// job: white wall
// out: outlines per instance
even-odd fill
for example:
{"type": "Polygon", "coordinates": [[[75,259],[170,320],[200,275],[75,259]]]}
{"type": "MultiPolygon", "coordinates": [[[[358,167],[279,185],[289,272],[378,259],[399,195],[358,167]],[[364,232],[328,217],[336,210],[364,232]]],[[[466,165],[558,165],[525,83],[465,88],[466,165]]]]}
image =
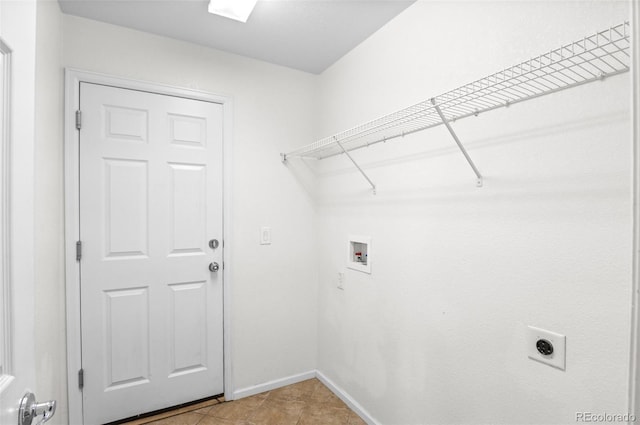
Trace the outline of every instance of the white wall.
{"type": "MultiPolygon", "coordinates": [[[[345,158],[326,159],[315,169],[319,191],[314,194],[304,163],[279,164],[278,153],[445,91],[627,18],[626,2],[418,2],[319,77],[184,43],[71,16],[61,16],[51,5],[38,11],[39,31],[37,88],[46,103],[37,106],[36,157],[36,245],[37,318],[36,335],[41,338],[64,329],[62,236],[63,232],[62,139],[56,119],[60,65],[230,95],[234,97],[233,304],[232,348],[236,389],[318,368],[359,402],[379,422],[385,424],[559,424],[575,422],[575,411],[625,412],[627,396],[631,275],[631,219],[628,75],[614,78],[455,123],[456,130],[486,178],[484,189],[474,188],[474,176],[441,127],[357,154],[380,189],[376,198],[345,158]],[[524,323],[567,334],[567,370],[562,372],[528,360],[524,350],[524,323]],[[336,272],[344,270],[346,234],[371,234],[375,253],[372,276],[348,271],[345,291],[336,290],[336,272]],[[258,228],[264,224],[273,227],[273,246],[258,246],[258,228]],[[62,31],[62,60],[58,59],[56,31],[62,31]]],[[[65,345],[59,335],[50,348],[37,354],[38,389],[64,392],[65,345]]],[[[19,148],[27,168],[19,170],[29,183],[29,143],[19,148]]],[[[29,191],[18,201],[29,213],[29,191]]],[[[60,410],[56,423],[66,423],[65,412],[60,410]]],[[[42,395],[63,400],[64,394],[42,395]]]]}
{"type": "MultiPolygon", "coordinates": [[[[620,76],[454,123],[454,128],[486,179],[484,188],[475,188],[475,177],[445,129],[441,127],[354,153],[379,188],[376,196],[345,157],[324,160],[315,167],[319,183],[318,231],[320,264],[318,369],[354,398],[380,424],[574,424],[577,411],[623,413],[627,411],[631,277],[631,166],[629,74],[620,76]],[[526,323],[567,335],[567,369],[561,371],[527,359],[524,341],[526,323]],[[336,288],[338,271],[345,271],[346,239],[348,233],[372,236],[374,254],[371,276],[346,269],[345,291],[336,288]]],[[[604,1],[506,2],[441,2],[424,0],[416,3],[321,75],[319,98],[322,121],[319,136],[326,136],[441,93],[627,19],[629,3],[604,1]]]]}
{"type": "Polygon", "coordinates": [[[49,423],[53,425],[68,423],[67,400],[65,297],[64,262],[64,241],[63,146],[63,110],[62,17],[57,1],[39,0],[37,4],[36,55],[36,75],[35,81],[37,100],[35,107],[35,200],[35,240],[34,251],[36,268],[34,267],[36,291],[35,300],[36,340],[38,344],[36,356],[37,397],[42,400],[54,398],[58,403],[56,414],[49,423]]]}
{"type": "MultiPolygon", "coordinates": [[[[640,207],[637,201],[640,197],[640,46],[637,42],[632,45],[632,74],[633,102],[632,106],[634,149],[634,201],[634,273],[633,277],[634,291],[632,297],[635,308],[633,317],[634,325],[631,330],[632,334],[632,347],[630,355],[632,368],[630,376],[630,385],[632,389],[630,396],[631,409],[636,417],[640,416],[640,370],[637,360],[640,344],[640,313],[638,309],[640,298],[640,284],[639,280],[640,272],[640,254],[639,250],[640,242],[640,207]]],[[[632,1],[632,15],[631,22],[634,40],[640,39],[640,4],[632,1]]]]}
{"type": "MultiPolygon", "coordinates": [[[[36,335],[51,344],[37,355],[39,387],[64,404],[66,395],[64,327],[63,190],[63,145],[61,131],[61,67],[68,67],[233,96],[234,102],[232,240],[226,241],[233,249],[232,273],[232,345],[233,381],[237,390],[314,369],[316,364],[316,262],[313,255],[315,242],[313,201],[279,161],[279,153],[308,142],[314,134],[314,114],[315,76],[186,43],[75,17],[60,14],[56,3],[42,5],[38,12],[38,31],[44,36],[38,38],[38,122],[36,162],[37,223],[36,276],[38,288],[36,335]],[[272,226],[273,243],[269,246],[259,246],[259,226],[272,226]]],[[[64,407],[56,414],[56,423],[67,423],[67,413],[64,407]]]]}
{"type": "Polygon", "coordinates": [[[313,106],[314,79],[311,75],[182,42],[66,15],[63,22],[64,66],[233,96],[234,103],[233,152],[232,241],[227,241],[235,254],[231,266],[234,279],[232,283],[232,348],[235,385],[237,389],[314,369],[316,355],[315,312],[316,278],[313,245],[314,236],[312,203],[279,160],[279,152],[304,143],[313,133],[313,106]],[[268,246],[259,246],[259,226],[272,226],[273,244],[268,246]]]}

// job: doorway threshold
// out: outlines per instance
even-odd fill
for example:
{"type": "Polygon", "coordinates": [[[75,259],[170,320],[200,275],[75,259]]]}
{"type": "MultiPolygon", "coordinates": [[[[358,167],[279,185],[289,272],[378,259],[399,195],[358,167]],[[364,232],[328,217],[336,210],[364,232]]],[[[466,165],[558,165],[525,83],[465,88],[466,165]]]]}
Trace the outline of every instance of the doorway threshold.
{"type": "Polygon", "coordinates": [[[200,409],[207,408],[225,401],[224,394],[219,394],[217,395],[201,399],[162,409],[147,413],[134,416],[105,424],[106,425],[141,425],[170,417],[184,413],[194,411],[200,409]]]}

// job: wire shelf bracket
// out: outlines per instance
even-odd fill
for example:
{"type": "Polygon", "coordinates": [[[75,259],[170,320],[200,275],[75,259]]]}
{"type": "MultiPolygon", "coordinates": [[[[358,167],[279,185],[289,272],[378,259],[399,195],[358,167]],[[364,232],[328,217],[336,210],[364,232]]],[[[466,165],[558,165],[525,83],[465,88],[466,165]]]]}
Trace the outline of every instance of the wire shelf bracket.
{"type": "Polygon", "coordinates": [[[343,152],[351,161],[358,170],[371,186],[374,196],[376,193],[376,187],[375,185],[368,176],[357,163],[349,153],[337,139],[336,142],[343,152]]]}
{"type": "Polygon", "coordinates": [[[452,136],[477,177],[477,186],[482,186],[483,178],[450,125],[457,120],[539,97],[625,73],[630,70],[630,22],[624,22],[554,49],[513,66],[424,101],[365,123],[281,155],[283,163],[290,158],[321,159],[346,154],[375,191],[375,186],[363,170],[354,160],[350,152],[382,142],[386,142],[437,126],[444,125],[452,136]]]}
{"type": "Polygon", "coordinates": [[[436,102],[435,98],[431,98],[431,102],[442,121],[454,140],[470,166],[476,175],[477,178],[476,183],[476,187],[482,187],[483,183],[483,178],[478,169],[471,158],[454,131],[449,122],[442,112],[439,106],[436,102]]]}

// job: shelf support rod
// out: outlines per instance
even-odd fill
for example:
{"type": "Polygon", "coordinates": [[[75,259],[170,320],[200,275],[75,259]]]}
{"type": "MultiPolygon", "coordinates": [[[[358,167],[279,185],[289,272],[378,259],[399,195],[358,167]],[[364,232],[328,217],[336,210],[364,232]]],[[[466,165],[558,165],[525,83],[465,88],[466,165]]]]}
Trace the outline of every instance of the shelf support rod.
{"type": "Polygon", "coordinates": [[[441,119],[443,123],[453,138],[460,150],[471,167],[476,175],[477,179],[476,184],[477,187],[482,187],[483,183],[483,178],[479,171],[470,157],[454,131],[451,126],[449,122],[444,115],[435,100],[435,98],[431,98],[430,100],[441,119]]]}
{"type": "Polygon", "coordinates": [[[373,193],[375,196],[376,192],[376,186],[362,169],[337,139],[334,139],[336,143],[341,149],[345,155],[349,158],[354,165],[372,187],[373,193]]]}

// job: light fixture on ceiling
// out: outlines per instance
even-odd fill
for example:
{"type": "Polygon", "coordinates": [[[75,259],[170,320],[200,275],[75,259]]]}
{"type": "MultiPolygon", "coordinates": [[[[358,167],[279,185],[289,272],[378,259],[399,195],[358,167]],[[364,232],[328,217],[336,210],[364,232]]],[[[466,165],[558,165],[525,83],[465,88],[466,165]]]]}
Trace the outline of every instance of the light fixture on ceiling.
{"type": "Polygon", "coordinates": [[[208,8],[208,12],[214,14],[245,23],[252,12],[258,0],[210,0],[208,8]]]}

